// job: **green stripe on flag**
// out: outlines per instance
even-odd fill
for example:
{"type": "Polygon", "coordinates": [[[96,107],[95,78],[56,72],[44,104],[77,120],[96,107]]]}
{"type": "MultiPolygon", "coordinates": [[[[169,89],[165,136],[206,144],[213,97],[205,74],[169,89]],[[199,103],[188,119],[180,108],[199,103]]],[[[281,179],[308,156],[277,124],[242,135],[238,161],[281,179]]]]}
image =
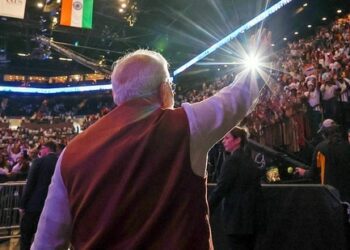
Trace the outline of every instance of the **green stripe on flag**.
{"type": "Polygon", "coordinates": [[[84,0],[83,3],[83,14],[82,27],[85,28],[92,28],[92,24],[93,8],[93,0],[84,0]]]}

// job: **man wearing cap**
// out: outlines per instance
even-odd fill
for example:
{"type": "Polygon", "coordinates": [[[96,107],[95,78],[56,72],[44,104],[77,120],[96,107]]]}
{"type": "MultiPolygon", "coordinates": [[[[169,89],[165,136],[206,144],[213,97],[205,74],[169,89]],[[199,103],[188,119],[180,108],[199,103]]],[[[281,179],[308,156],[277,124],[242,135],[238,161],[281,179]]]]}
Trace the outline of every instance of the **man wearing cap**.
{"type": "MultiPolygon", "coordinates": [[[[211,146],[245,115],[258,93],[260,85],[252,85],[240,74],[232,84],[224,88],[215,95],[201,102],[192,104],[184,103],[181,108],[173,109],[174,100],[167,62],[163,56],[156,52],[147,50],[137,50],[118,60],[111,76],[113,98],[118,107],[113,110],[72,140],[65,149],[59,158],[32,248],[37,249],[64,249],[69,240],[75,249],[213,249],[211,238],[206,197],[206,155],[211,146]]],[[[268,46],[271,34],[262,36],[262,43],[268,46]]]]}
{"type": "Polygon", "coordinates": [[[21,230],[21,238],[20,240],[21,250],[26,250],[30,248],[37,226],[44,204],[48,191],[49,184],[51,183],[51,178],[53,174],[58,157],[55,153],[56,149],[56,144],[51,140],[40,146],[40,158],[34,160],[29,170],[27,181],[21,201],[20,210],[22,217],[20,228],[21,230]]]}
{"type": "Polygon", "coordinates": [[[338,125],[331,119],[325,119],[319,131],[323,135],[325,139],[317,145],[314,151],[312,162],[310,171],[300,168],[296,168],[296,173],[306,177],[312,178],[317,182],[334,186],[339,191],[341,200],[350,202],[350,145],[342,136],[338,125]]]}

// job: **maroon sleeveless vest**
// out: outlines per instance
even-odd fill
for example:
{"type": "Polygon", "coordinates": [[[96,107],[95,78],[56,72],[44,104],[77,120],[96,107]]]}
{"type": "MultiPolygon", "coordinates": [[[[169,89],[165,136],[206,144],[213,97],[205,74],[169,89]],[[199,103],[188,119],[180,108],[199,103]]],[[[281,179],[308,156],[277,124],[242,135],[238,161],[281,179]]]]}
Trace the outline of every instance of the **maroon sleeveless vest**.
{"type": "Polygon", "coordinates": [[[119,249],[123,250],[138,249],[175,249],[212,249],[206,198],[206,180],[194,174],[191,168],[189,148],[190,136],[188,121],[183,109],[168,110],[158,109],[149,115],[145,115],[149,109],[141,100],[129,102],[115,109],[74,139],[67,147],[64,154],[61,167],[62,177],[68,191],[73,226],[72,243],[75,249],[119,249]]]}

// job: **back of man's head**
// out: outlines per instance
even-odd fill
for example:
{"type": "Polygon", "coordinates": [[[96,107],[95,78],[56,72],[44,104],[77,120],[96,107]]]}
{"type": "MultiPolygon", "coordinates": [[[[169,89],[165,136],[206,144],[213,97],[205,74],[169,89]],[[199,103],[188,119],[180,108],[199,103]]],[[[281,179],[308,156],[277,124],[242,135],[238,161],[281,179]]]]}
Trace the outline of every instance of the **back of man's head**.
{"type": "Polygon", "coordinates": [[[339,134],[340,130],[339,131],[339,126],[334,120],[330,119],[325,119],[322,123],[320,128],[318,132],[321,133],[327,138],[336,134],[339,134]]]}
{"type": "Polygon", "coordinates": [[[157,95],[160,84],[165,82],[169,79],[168,64],[164,57],[160,54],[153,51],[141,49],[128,54],[116,61],[111,77],[113,92],[113,98],[115,103],[119,105],[127,101],[141,97],[149,97],[157,95]]]}
{"type": "Polygon", "coordinates": [[[46,147],[51,151],[49,152],[56,152],[57,146],[55,142],[51,141],[48,141],[42,145],[46,147]]]}

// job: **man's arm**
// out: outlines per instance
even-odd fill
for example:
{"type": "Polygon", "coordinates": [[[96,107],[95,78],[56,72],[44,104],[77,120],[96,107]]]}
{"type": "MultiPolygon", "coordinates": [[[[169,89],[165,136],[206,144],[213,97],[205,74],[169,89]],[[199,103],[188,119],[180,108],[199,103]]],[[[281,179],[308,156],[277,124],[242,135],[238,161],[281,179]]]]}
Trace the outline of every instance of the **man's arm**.
{"type": "Polygon", "coordinates": [[[52,180],[49,189],[44,208],[40,217],[37,232],[36,232],[34,241],[31,247],[32,250],[61,249],[67,249],[71,233],[71,217],[67,191],[61,175],[61,163],[64,152],[63,152],[58,160],[52,180]]]}
{"type": "Polygon", "coordinates": [[[316,148],[313,153],[311,166],[309,169],[305,169],[300,167],[296,167],[295,170],[295,174],[297,174],[305,178],[311,179],[311,180],[316,182],[319,183],[320,181],[319,171],[317,167],[317,155],[319,151],[317,147],[316,148]]]}
{"type": "Polygon", "coordinates": [[[190,147],[191,155],[192,169],[194,173],[200,176],[205,177],[206,155],[210,147],[221,138],[242,119],[244,118],[256,98],[257,98],[262,85],[258,85],[255,79],[249,81],[249,75],[242,73],[240,73],[236,78],[234,82],[221,90],[215,95],[201,102],[195,103],[193,104],[185,103],[181,106],[185,109],[189,122],[191,137],[190,147]]]}
{"type": "MultiPolygon", "coordinates": [[[[220,139],[232,128],[240,121],[244,118],[251,106],[258,96],[261,89],[264,85],[263,79],[258,79],[260,75],[256,72],[254,73],[248,70],[245,70],[237,75],[233,83],[219,91],[217,94],[201,102],[190,104],[186,103],[182,105],[188,117],[191,137],[190,142],[190,153],[192,170],[197,175],[203,177],[206,175],[206,155],[211,146],[220,139]]],[[[271,48],[271,33],[264,29],[250,37],[250,49],[256,49],[268,56],[272,55],[271,48]]]]}

